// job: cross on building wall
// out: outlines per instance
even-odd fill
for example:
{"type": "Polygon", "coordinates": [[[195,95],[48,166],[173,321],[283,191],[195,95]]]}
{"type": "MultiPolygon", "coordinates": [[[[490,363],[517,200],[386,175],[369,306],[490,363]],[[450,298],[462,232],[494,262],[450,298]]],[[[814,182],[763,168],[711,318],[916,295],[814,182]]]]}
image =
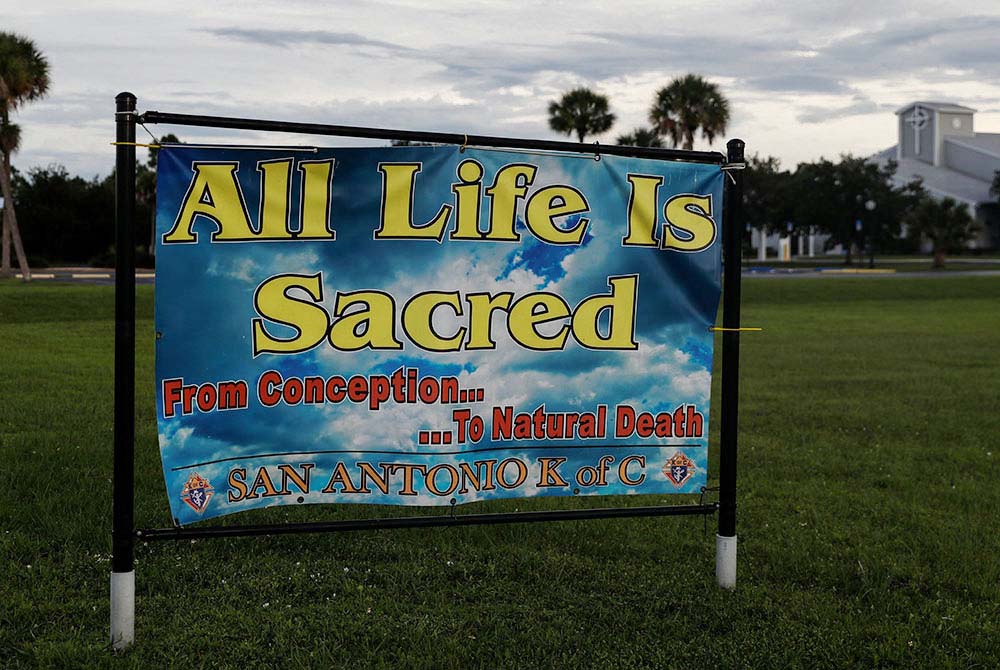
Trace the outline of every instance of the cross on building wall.
{"type": "Polygon", "coordinates": [[[917,105],[911,115],[904,120],[913,128],[914,134],[915,155],[919,156],[920,152],[920,131],[927,126],[930,117],[928,113],[917,105]]]}

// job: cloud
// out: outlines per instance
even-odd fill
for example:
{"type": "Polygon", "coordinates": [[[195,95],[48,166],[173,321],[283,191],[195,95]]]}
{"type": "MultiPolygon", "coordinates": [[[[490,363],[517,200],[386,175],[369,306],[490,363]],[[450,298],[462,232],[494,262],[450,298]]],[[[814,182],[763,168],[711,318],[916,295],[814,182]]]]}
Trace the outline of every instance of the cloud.
{"type": "Polygon", "coordinates": [[[363,47],[372,47],[402,54],[413,53],[413,49],[394,43],[371,39],[356,33],[321,30],[304,30],[252,29],[231,27],[206,29],[205,31],[218,37],[229,38],[260,45],[284,48],[313,44],[332,46],[363,47]]]}
{"type": "Polygon", "coordinates": [[[854,90],[841,79],[809,74],[787,74],[783,74],[754,77],[743,80],[742,84],[751,88],[764,91],[833,94],[850,93],[854,90]]]}
{"type": "MultiPolygon", "coordinates": [[[[846,151],[862,152],[893,143],[891,120],[877,115],[915,99],[942,98],[992,111],[1000,107],[1000,72],[995,65],[1000,18],[996,9],[979,3],[968,16],[960,8],[933,2],[835,3],[668,6],[577,4],[570,15],[558,6],[462,5],[399,3],[330,8],[310,2],[255,5],[256,26],[234,25],[229,7],[179,0],[169,7],[128,8],[135,25],[157,25],[157,40],[150,44],[147,30],[123,30],[115,3],[83,8],[67,3],[56,12],[25,5],[8,12],[6,28],[32,35],[51,61],[54,81],[48,97],[17,110],[24,146],[14,160],[21,169],[57,162],[82,175],[107,174],[112,166],[110,111],[118,85],[138,93],[141,108],[202,114],[527,137],[555,137],[547,125],[546,104],[571,87],[584,85],[608,94],[619,122],[608,137],[645,122],[654,92],[678,75],[695,72],[721,85],[734,111],[728,134],[742,136],[789,164],[846,151]],[[516,24],[517,30],[498,37],[492,27],[516,24]],[[114,70],[115,82],[98,75],[114,70]]],[[[358,141],[185,127],[162,128],[188,141],[264,143],[309,142],[347,146],[358,141]]],[[[981,111],[976,125],[993,130],[998,112],[981,111]]]]}
{"type": "Polygon", "coordinates": [[[816,106],[807,106],[796,116],[800,122],[813,124],[851,116],[879,113],[891,114],[897,106],[890,104],[880,104],[865,96],[858,95],[854,97],[853,101],[846,105],[828,107],[816,106]]]}

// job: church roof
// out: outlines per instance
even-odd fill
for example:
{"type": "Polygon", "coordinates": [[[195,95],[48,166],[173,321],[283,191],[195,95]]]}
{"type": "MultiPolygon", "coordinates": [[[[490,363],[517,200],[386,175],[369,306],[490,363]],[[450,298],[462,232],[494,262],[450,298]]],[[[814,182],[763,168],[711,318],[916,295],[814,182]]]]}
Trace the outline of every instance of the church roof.
{"type": "Polygon", "coordinates": [[[977,110],[952,103],[946,102],[916,101],[898,109],[895,114],[899,115],[909,110],[915,106],[918,106],[940,112],[949,112],[972,113],[977,110]]]}
{"type": "Polygon", "coordinates": [[[961,146],[966,146],[981,152],[1000,158],[1000,133],[975,133],[973,137],[957,136],[950,136],[945,138],[945,142],[952,142],[961,146]]]}
{"type": "MultiPolygon", "coordinates": [[[[971,204],[993,202],[994,198],[990,193],[990,183],[944,167],[935,166],[916,159],[904,158],[897,161],[898,165],[894,180],[901,185],[917,177],[922,177],[924,188],[935,196],[950,197],[971,204]]],[[[888,160],[896,160],[897,151],[895,145],[872,156],[870,159],[884,165],[888,160]]],[[[962,138],[964,142],[972,138],[962,138]]]]}

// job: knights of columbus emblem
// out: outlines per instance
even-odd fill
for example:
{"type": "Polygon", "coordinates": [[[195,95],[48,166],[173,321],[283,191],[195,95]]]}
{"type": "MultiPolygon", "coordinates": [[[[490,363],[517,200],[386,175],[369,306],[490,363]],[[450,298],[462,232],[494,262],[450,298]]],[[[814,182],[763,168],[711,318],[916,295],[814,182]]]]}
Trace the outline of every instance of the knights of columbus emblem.
{"type": "Polygon", "coordinates": [[[199,514],[203,513],[214,493],[214,490],[209,481],[198,474],[194,472],[189,478],[185,484],[180,495],[181,499],[191,507],[199,514]]]}
{"type": "Polygon", "coordinates": [[[673,483],[676,488],[681,488],[692,476],[696,467],[693,461],[680,451],[676,451],[672,457],[667,462],[662,469],[665,476],[673,483]]]}

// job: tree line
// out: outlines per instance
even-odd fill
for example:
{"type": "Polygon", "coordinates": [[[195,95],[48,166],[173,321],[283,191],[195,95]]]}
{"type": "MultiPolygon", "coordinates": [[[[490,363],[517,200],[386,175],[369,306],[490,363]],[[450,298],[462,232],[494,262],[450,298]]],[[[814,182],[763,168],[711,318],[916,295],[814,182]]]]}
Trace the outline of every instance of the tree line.
{"type": "MultiPolygon", "coordinates": [[[[30,267],[41,267],[61,263],[109,267],[114,265],[115,173],[89,179],[70,174],[61,164],[35,168],[25,173],[13,170],[12,191],[22,225],[21,232],[30,267]]],[[[155,223],[156,151],[153,147],[146,163],[137,163],[135,228],[136,262],[139,267],[153,267],[153,248],[155,223]]],[[[159,144],[176,143],[177,138],[171,134],[160,137],[159,144]]]]}
{"type": "MultiPolygon", "coordinates": [[[[946,254],[960,251],[980,231],[980,225],[970,213],[967,206],[951,198],[935,199],[928,194],[919,178],[902,183],[895,178],[897,167],[895,160],[879,164],[864,158],[844,154],[837,163],[826,159],[798,165],[794,172],[781,170],[777,158],[750,157],[745,173],[743,217],[748,230],[755,229],[768,234],[795,235],[823,234],[827,236],[827,249],[839,244],[845,253],[845,263],[850,264],[856,255],[866,253],[873,259],[875,254],[917,253],[922,240],[928,240],[933,248],[934,267],[943,267],[946,254]]],[[[749,231],[744,238],[744,246],[749,248],[749,231]]]]}

